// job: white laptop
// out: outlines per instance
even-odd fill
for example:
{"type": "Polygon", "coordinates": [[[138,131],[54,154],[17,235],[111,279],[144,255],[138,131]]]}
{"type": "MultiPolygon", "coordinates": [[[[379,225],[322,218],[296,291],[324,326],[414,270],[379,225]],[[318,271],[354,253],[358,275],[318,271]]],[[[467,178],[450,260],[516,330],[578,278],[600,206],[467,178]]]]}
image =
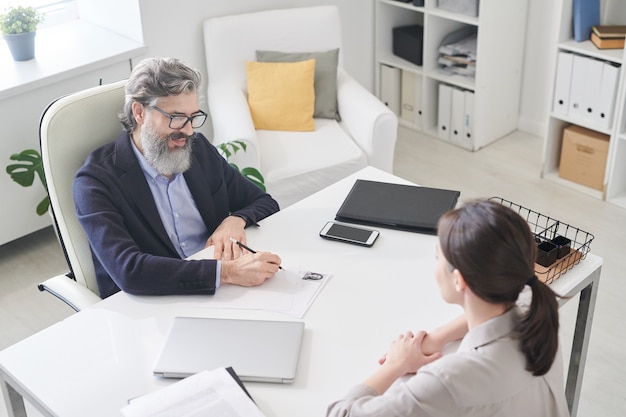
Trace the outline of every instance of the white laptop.
{"type": "Polygon", "coordinates": [[[292,383],[295,377],[298,359],[304,328],[304,321],[281,321],[208,318],[176,317],[153,370],[155,375],[170,378],[184,378],[204,370],[212,370],[219,367],[232,367],[242,381],[285,383],[292,383]]]}

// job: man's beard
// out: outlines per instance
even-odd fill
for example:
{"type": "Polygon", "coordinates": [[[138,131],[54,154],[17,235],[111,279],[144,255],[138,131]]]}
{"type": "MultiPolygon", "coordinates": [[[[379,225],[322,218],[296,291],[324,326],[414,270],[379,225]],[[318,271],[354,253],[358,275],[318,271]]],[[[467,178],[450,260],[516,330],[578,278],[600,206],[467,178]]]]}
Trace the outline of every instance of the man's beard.
{"type": "Polygon", "coordinates": [[[160,135],[150,126],[145,125],[141,131],[140,136],[144,156],[150,165],[154,167],[161,175],[170,176],[187,171],[191,164],[191,148],[195,138],[195,134],[188,136],[180,132],[173,133],[169,135],[160,135]],[[179,138],[186,138],[186,144],[182,147],[168,148],[169,140],[181,139],[179,138]]]}

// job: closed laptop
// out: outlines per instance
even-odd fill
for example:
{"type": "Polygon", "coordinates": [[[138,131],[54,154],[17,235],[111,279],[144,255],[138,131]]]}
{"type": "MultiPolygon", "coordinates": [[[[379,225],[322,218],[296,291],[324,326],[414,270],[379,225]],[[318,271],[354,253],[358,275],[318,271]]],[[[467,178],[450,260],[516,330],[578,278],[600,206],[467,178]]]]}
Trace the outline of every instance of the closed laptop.
{"type": "Polygon", "coordinates": [[[304,328],[304,323],[299,321],[281,321],[208,318],[176,317],[170,330],[154,368],[154,374],[168,378],[183,378],[205,370],[210,370],[220,367],[232,367],[241,380],[259,382],[290,383],[294,381],[304,328]]]}
{"type": "Polygon", "coordinates": [[[400,184],[389,183],[357,179],[336,215],[336,220],[367,225],[394,228],[409,231],[430,234],[436,234],[438,220],[441,215],[455,207],[460,195],[459,191],[400,184]]]}

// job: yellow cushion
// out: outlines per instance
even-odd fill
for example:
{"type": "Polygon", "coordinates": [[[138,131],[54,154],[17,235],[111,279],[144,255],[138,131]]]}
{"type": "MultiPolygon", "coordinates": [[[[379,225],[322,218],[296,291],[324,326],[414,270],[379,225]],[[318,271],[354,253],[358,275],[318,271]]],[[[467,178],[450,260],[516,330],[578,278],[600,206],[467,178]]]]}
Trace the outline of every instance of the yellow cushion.
{"type": "Polygon", "coordinates": [[[297,131],[313,131],[315,127],[313,117],[315,100],[314,85],[315,59],[305,61],[288,63],[262,62],[246,62],[248,95],[248,101],[255,129],[297,131]]]}

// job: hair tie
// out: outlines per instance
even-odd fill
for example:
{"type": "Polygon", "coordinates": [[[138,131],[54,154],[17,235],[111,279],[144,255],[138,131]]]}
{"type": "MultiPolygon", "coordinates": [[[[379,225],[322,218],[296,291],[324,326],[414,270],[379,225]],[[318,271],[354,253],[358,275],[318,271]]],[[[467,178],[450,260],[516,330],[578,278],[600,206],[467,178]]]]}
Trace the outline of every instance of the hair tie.
{"type": "Polygon", "coordinates": [[[526,282],[526,285],[531,286],[536,282],[538,278],[536,277],[538,276],[534,275],[526,282]]]}

